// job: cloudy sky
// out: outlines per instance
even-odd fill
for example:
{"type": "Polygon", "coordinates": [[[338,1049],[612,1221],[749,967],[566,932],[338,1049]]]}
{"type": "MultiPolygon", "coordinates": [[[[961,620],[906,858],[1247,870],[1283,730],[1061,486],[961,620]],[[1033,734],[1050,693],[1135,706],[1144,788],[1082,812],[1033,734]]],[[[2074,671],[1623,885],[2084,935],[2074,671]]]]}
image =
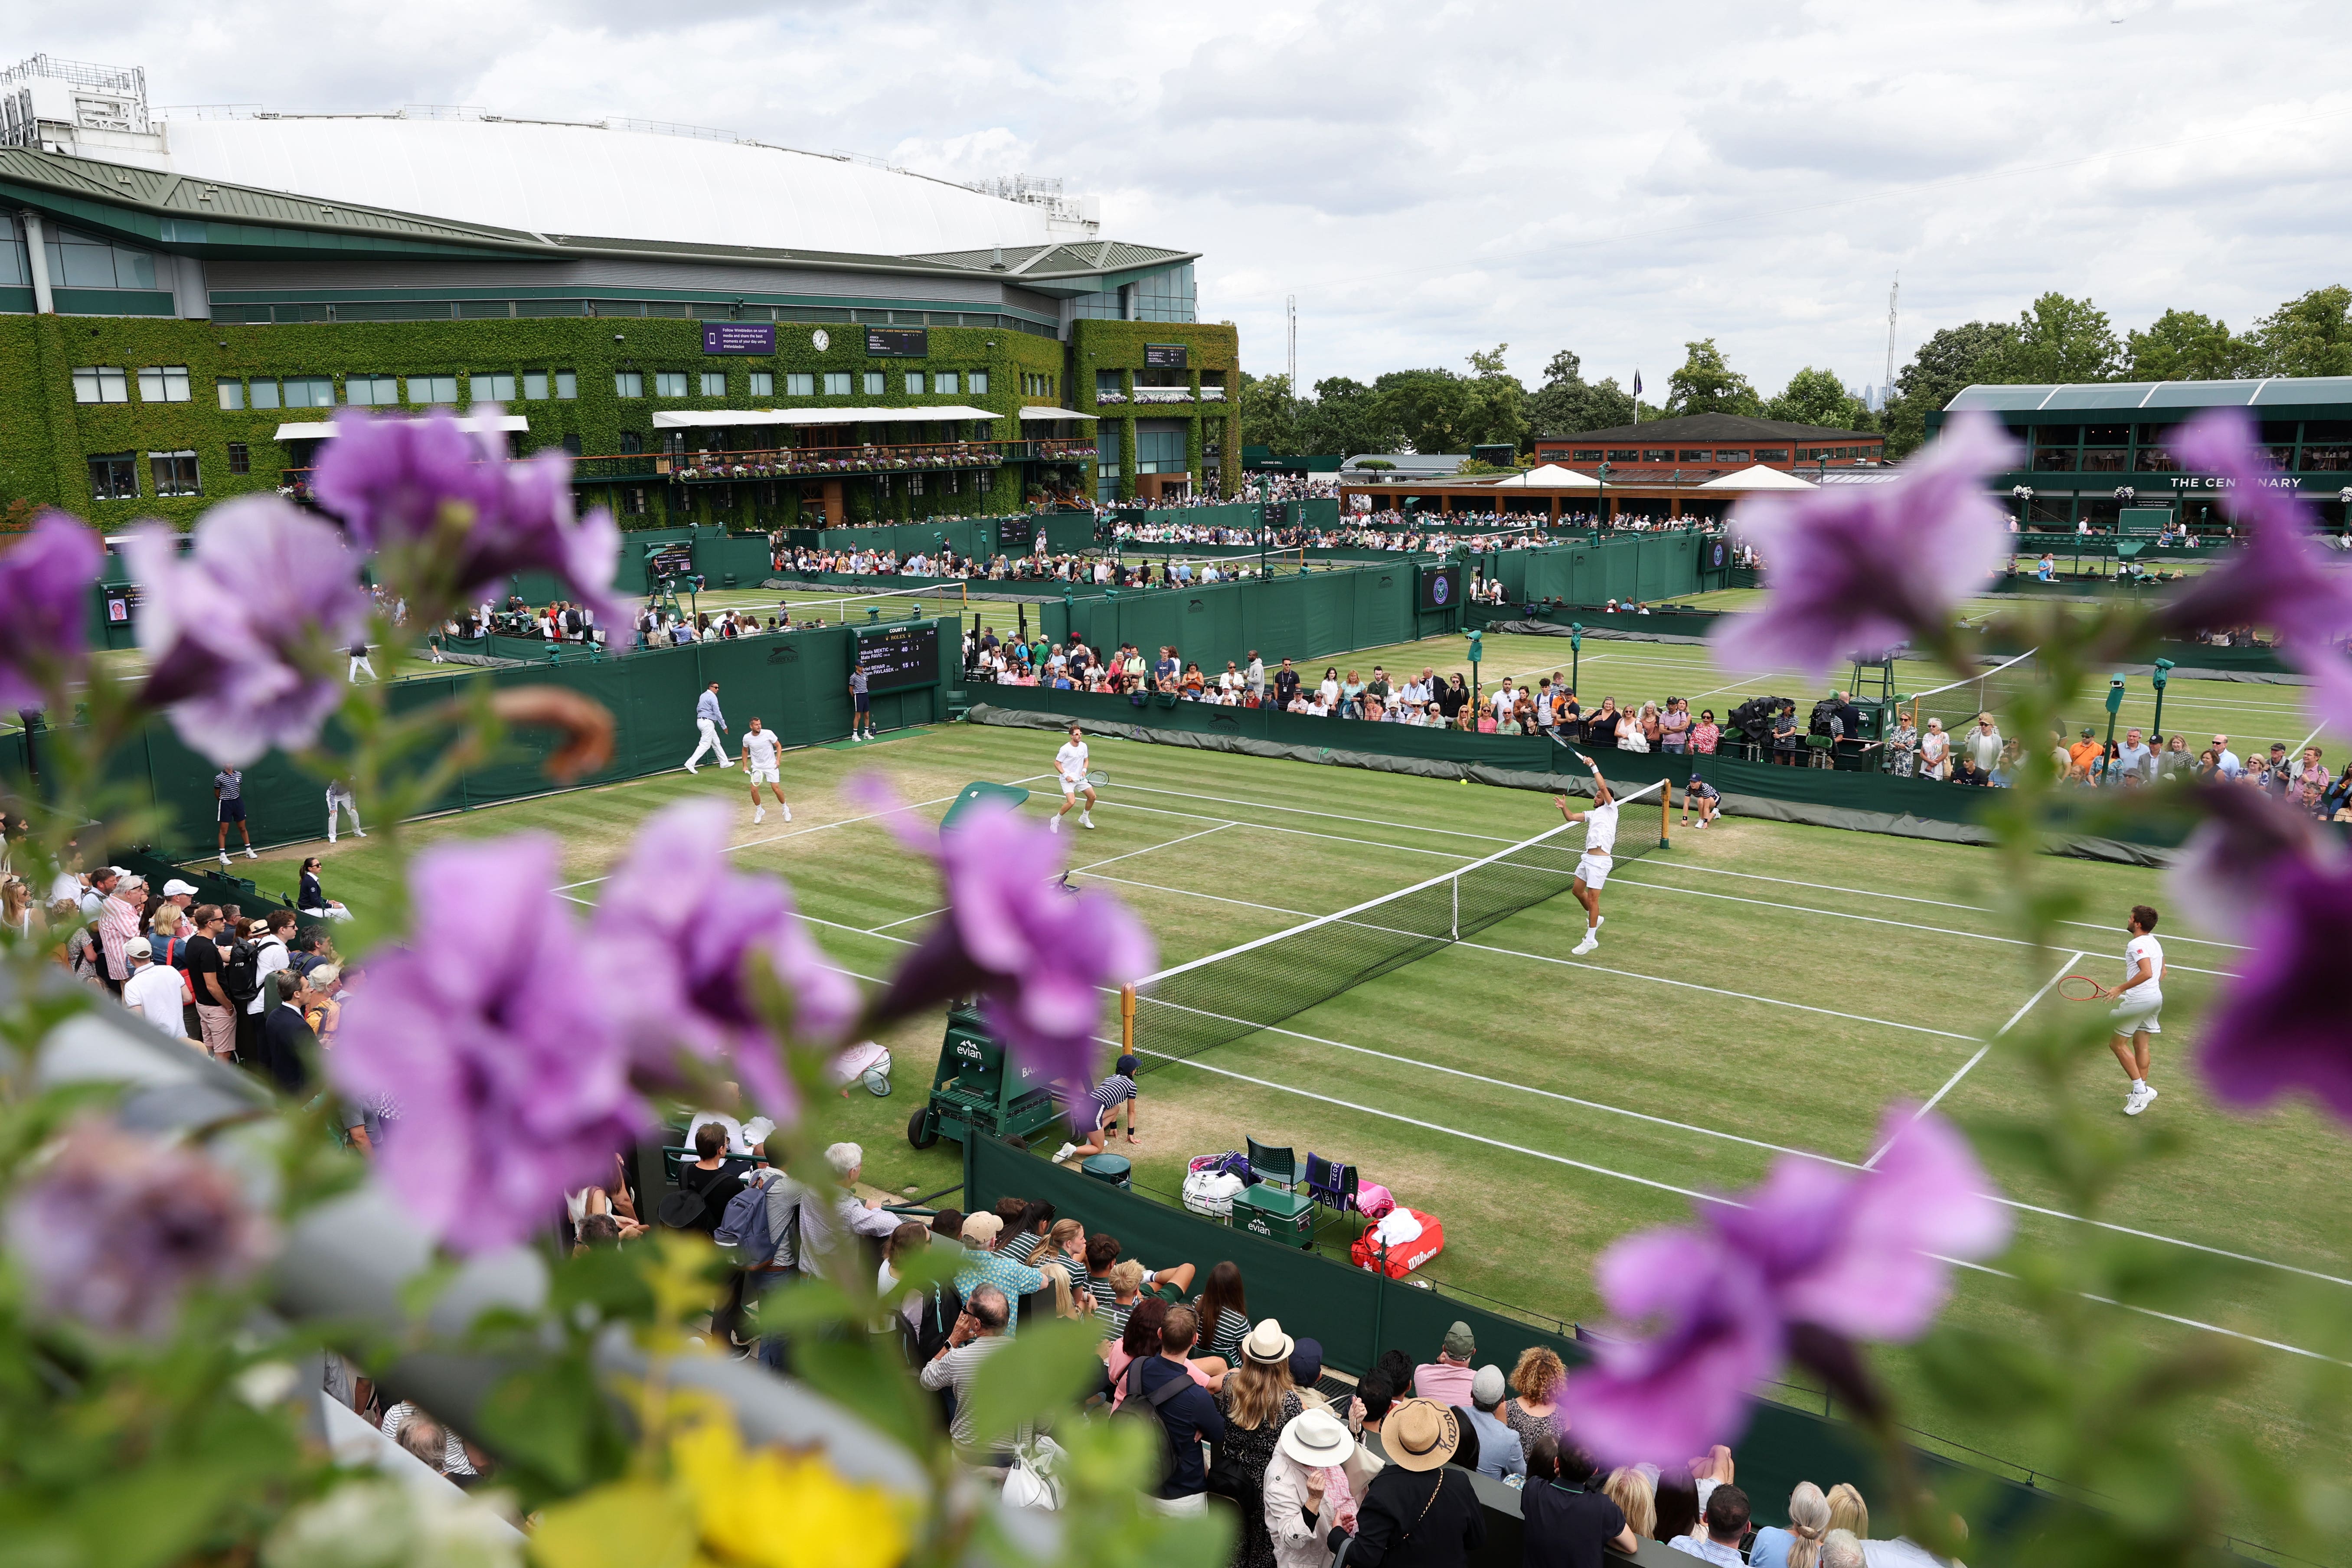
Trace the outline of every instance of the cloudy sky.
{"type": "Polygon", "coordinates": [[[2177,305],[2246,325],[2282,299],[2352,277],[2352,7],[2252,0],[1816,0],[1810,4],[1314,4],[1300,0],[1190,0],[1181,6],[702,2],[677,11],[632,1],[226,0],[197,10],[152,0],[36,9],[17,0],[12,49],[147,68],[155,105],[242,102],[290,110],[373,111],[412,103],[469,104],[507,115],[689,121],[798,147],[856,150],[957,180],[1025,170],[1101,197],[1107,235],[1201,251],[1201,313],[1238,322],[1250,370],[1282,369],[1284,297],[1298,297],[1301,380],[1440,363],[1507,342],[1510,368],[1532,384],[1556,348],[1578,350],[1591,376],[1641,371],[1656,390],[1691,337],[1710,336],[1768,393],[1803,364],[1828,365],[1854,385],[1884,379],[1888,284],[1901,274],[1897,362],[1937,325],[2015,313],[2042,289],[2090,296],[2125,329],[2177,305]]]}

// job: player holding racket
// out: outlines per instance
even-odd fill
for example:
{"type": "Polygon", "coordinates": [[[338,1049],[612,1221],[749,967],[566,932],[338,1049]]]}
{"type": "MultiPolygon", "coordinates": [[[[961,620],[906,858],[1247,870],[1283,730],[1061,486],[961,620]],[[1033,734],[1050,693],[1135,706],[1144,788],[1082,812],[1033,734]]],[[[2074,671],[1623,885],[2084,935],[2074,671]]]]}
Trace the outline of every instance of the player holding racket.
{"type": "Polygon", "coordinates": [[[1074,723],[1069,728],[1067,741],[1056,751],[1055,770],[1064,794],[1064,804],[1050,823],[1051,830],[1058,832],[1061,818],[1077,805],[1077,795],[1081,791],[1085,796],[1085,805],[1080,810],[1080,826],[1091,830],[1097,826],[1091,822],[1091,808],[1097,799],[1089,775],[1088,750],[1080,727],[1074,723]]]}
{"type": "Polygon", "coordinates": [[[2126,975],[2120,984],[2102,994],[2120,1003],[2109,1015],[2113,1029],[2110,1046],[2131,1082],[2124,1109],[2126,1115],[2138,1116],[2159,1094],[2147,1080],[2149,1069],[2149,1036],[2160,1034],[2161,981],[2165,964],[2162,950],[2153,933],[2159,921],[2158,911],[2149,905],[2134,906],[2126,926],[2128,936],[2125,955],[2126,975]]]}
{"type": "Polygon", "coordinates": [[[1582,941],[1570,952],[1577,956],[1593,952],[1598,947],[1598,931],[1606,920],[1599,910],[1599,896],[1609,874],[1619,808],[1596,763],[1580,752],[1574,752],[1593,773],[1595,794],[1594,806],[1584,812],[1571,810],[1565,796],[1555,796],[1555,804],[1568,822],[1584,821],[1588,828],[1570,890],[1588,914],[1588,930],[1582,941]]]}

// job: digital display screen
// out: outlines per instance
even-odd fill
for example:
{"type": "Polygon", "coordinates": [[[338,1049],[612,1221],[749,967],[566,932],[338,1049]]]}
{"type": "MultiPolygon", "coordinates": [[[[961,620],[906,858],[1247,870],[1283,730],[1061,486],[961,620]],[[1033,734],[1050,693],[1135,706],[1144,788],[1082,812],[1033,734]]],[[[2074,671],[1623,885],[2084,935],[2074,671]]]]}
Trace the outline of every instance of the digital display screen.
{"type": "Polygon", "coordinates": [[[1034,541],[1034,524],[1033,520],[1024,516],[1000,520],[997,531],[998,550],[1004,553],[1027,552],[1033,548],[1034,541]]]}
{"type": "Polygon", "coordinates": [[[1727,540],[1719,537],[1701,541],[1701,570],[1717,571],[1725,569],[1728,564],[1728,545],[1727,540]]]}
{"type": "Polygon", "coordinates": [[[866,333],[866,351],[869,356],[880,357],[922,358],[928,355],[927,329],[888,329],[868,327],[866,333]]]}
{"type": "Polygon", "coordinates": [[[1462,601],[1462,569],[1457,563],[1444,566],[1423,568],[1419,575],[1417,600],[1420,609],[1437,611],[1456,607],[1462,601]]]}
{"type": "Polygon", "coordinates": [[[646,547],[646,567],[648,579],[653,580],[690,574],[693,569],[693,546],[687,542],[677,542],[646,547]]]}
{"type": "Polygon", "coordinates": [[[1188,369],[1188,345],[1175,344],[1146,344],[1144,351],[1144,364],[1148,368],[1188,369]]]}
{"type": "Polygon", "coordinates": [[[135,616],[143,592],[138,584],[118,584],[107,585],[104,590],[108,619],[110,624],[128,625],[135,616]]]}
{"type": "Polygon", "coordinates": [[[936,623],[924,622],[869,630],[856,629],[856,668],[866,675],[870,692],[882,692],[938,684],[940,679],[939,666],[939,631],[936,623]]]}

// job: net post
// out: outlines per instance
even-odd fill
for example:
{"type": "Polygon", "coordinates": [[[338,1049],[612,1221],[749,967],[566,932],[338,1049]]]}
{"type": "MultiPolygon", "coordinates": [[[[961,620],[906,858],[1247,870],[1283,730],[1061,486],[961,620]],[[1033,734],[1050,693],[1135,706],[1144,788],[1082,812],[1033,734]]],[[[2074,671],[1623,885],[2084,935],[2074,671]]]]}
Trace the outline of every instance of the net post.
{"type": "Polygon", "coordinates": [[[1132,1055],[1134,1048],[1134,1037],[1137,999],[1136,986],[1130,984],[1122,987],[1120,991],[1121,1037],[1123,1055],[1132,1055]]]}
{"type": "Polygon", "coordinates": [[[1672,795],[1672,783],[1670,777],[1662,781],[1661,795],[1661,824],[1658,845],[1662,849],[1670,847],[1669,834],[1672,795]]]}

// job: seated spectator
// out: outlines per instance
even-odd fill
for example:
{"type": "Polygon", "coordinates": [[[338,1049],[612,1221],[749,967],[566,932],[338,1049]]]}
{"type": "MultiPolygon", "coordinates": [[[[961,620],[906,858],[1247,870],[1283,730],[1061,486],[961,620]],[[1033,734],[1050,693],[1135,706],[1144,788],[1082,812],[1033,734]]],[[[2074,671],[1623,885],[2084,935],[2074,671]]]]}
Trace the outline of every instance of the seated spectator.
{"type": "Polygon", "coordinates": [[[1467,1324],[1457,1320],[1444,1335],[1437,1361],[1414,1368],[1411,1384],[1413,1395],[1452,1408],[1469,1405],[1475,1375],[1469,1363],[1476,1350],[1475,1337],[1467,1324]]]}
{"type": "Polygon", "coordinates": [[[1136,1307],[1141,1300],[1145,1270],[1133,1260],[1122,1259],[1111,1265],[1108,1277],[1111,1290],[1111,1297],[1107,1302],[1094,1296],[1092,1277],[1087,1278],[1090,1298],[1096,1300],[1096,1315],[1104,1326],[1106,1340],[1117,1338],[1123,1334],[1136,1307]]]}
{"type": "Polygon", "coordinates": [[[1752,1568],[1818,1568],[1820,1543],[1830,1529],[1830,1508],[1822,1491],[1813,1482],[1801,1480],[1791,1491],[1788,1505],[1789,1527],[1770,1526],[1759,1530],[1751,1545],[1748,1560],[1752,1568]]]}
{"type": "Polygon", "coordinates": [[[1499,1480],[1508,1475],[1526,1475],[1526,1463],[1520,1436],[1498,1415],[1498,1409],[1509,1389],[1501,1368],[1490,1364],[1477,1370],[1473,1380],[1471,1404],[1461,1413],[1466,1416],[1468,1426],[1477,1436],[1479,1454],[1476,1468],[1480,1472],[1499,1480]]]}
{"type": "Polygon", "coordinates": [[[1082,1223],[1073,1218],[1057,1219],[1049,1229],[1042,1256],[1055,1261],[1065,1261],[1071,1266],[1075,1279],[1082,1279],[1087,1276],[1086,1244],[1087,1238],[1082,1223]]]}
{"type": "Polygon", "coordinates": [[[1003,1205],[999,1205],[999,1215],[1006,1221],[1002,1250],[1026,1264],[1043,1261],[1037,1255],[1055,1217],[1055,1205],[1042,1200],[1026,1200],[1017,1204],[1010,1216],[1004,1215],[1003,1205]]]}
{"type": "Polygon", "coordinates": [[[1639,1539],[1656,1539],[1657,1516],[1654,1485],[1649,1471],[1639,1467],[1620,1467],[1609,1474],[1603,1489],[1608,1497],[1618,1504],[1627,1521],[1627,1528],[1639,1539]]]}
{"type": "MultiPolygon", "coordinates": [[[[1095,1296],[1098,1307],[1114,1298],[1109,1271],[1121,1256],[1121,1245],[1115,1237],[1099,1232],[1087,1238],[1085,1255],[1087,1288],[1095,1296]]],[[[1171,1300],[1181,1300],[1194,1278],[1194,1265],[1186,1262],[1158,1272],[1146,1268],[1142,1279],[1142,1289],[1148,1292],[1165,1293],[1171,1300]]]]}
{"type": "Polygon", "coordinates": [[[1832,1530],[1823,1538],[1816,1568],[1866,1568],[1867,1561],[1862,1540],[1850,1531],[1843,1530],[1832,1530]]]}
{"type": "Polygon", "coordinates": [[[1557,1353],[1543,1346],[1530,1346],[1521,1353],[1509,1378],[1512,1395],[1498,1411],[1504,1421],[1520,1436],[1523,1448],[1530,1452],[1537,1438],[1559,1436],[1555,1422],[1557,1397],[1566,1380],[1565,1366],[1557,1353]]]}
{"type": "Polygon", "coordinates": [[[1979,787],[1989,787],[1990,782],[1990,775],[1977,764],[1975,757],[1963,750],[1952,761],[1949,783],[1958,785],[1979,787]]]}
{"type": "Polygon", "coordinates": [[[1326,1543],[1335,1528],[1343,1531],[1354,1528],[1360,1519],[1349,1467],[1358,1458],[1357,1445],[1346,1427],[1326,1410],[1309,1407],[1286,1424],[1277,1438],[1275,1458],[1265,1472],[1261,1517],[1274,1562],[1281,1568],[1319,1568],[1332,1554],[1326,1543]]]}
{"type": "Polygon", "coordinates": [[[1869,1540],[1869,1516],[1866,1504],[1856,1488],[1850,1483],[1841,1482],[1830,1489],[1824,1497],[1829,1509],[1829,1528],[1831,1531],[1850,1531],[1857,1540],[1869,1540]]]}
{"type": "Polygon", "coordinates": [[[1243,1340],[1250,1330],[1242,1276],[1237,1265],[1226,1259],[1213,1267],[1203,1290],[1192,1304],[1202,1329],[1202,1350],[1226,1368],[1238,1364],[1243,1340]]]}
{"type": "Polygon", "coordinates": [[[1603,1545],[1629,1554],[1637,1550],[1637,1537],[1622,1508],[1606,1491],[1590,1457],[1573,1447],[1564,1448],[1549,1434],[1539,1437],[1527,1454],[1526,1483],[1520,1496],[1523,1528],[1523,1563],[1530,1568],[1568,1568],[1601,1563],[1603,1545]]]}
{"type": "Polygon", "coordinates": [[[1461,1564],[1486,1542],[1485,1514],[1468,1472],[1451,1463],[1462,1437],[1459,1421],[1453,1412],[1425,1400],[1411,1399],[1393,1406],[1381,1436],[1388,1463],[1370,1483],[1360,1507],[1360,1524],[1348,1560],[1362,1568],[1378,1568],[1391,1553],[1417,1564],[1461,1564]],[[1410,1541],[1410,1552],[1397,1550],[1410,1541]]]}
{"type": "Polygon", "coordinates": [[[1651,1538],[1668,1542],[1688,1536],[1699,1528],[1701,1512],[1698,1492],[1687,1474],[1664,1470],[1653,1479],[1655,1520],[1651,1538]]]}
{"type": "Polygon", "coordinates": [[[1225,1426],[1215,1449],[1217,1468],[1240,1479],[1243,1490],[1240,1562],[1265,1562],[1272,1557],[1272,1545],[1260,1498],[1265,1476],[1274,1461],[1280,1431],[1306,1407],[1292,1382],[1288,1363],[1296,1343],[1275,1319],[1259,1322],[1243,1341],[1241,1360],[1215,1395],[1225,1426]]]}
{"type": "Polygon", "coordinates": [[[423,1429],[422,1453],[415,1447],[409,1449],[431,1468],[453,1478],[470,1478],[477,1473],[461,1439],[411,1402],[404,1401],[394,1405],[384,1415],[379,1426],[385,1436],[401,1441],[412,1423],[423,1429]]]}
{"type": "Polygon", "coordinates": [[[1732,1484],[1720,1484],[1713,1489],[1703,1513],[1704,1532],[1679,1537],[1669,1543],[1674,1549],[1727,1568],[1743,1568],[1746,1562],[1739,1548],[1749,1521],[1749,1505],[1744,1493],[1732,1484]]]}
{"type": "Polygon", "coordinates": [[[1223,1442],[1225,1433],[1224,1418],[1208,1391],[1201,1385],[1190,1355],[1198,1339],[1198,1321],[1189,1308],[1171,1308],[1161,1330],[1159,1355],[1131,1362],[1122,1385],[1123,1394],[1150,1402],[1166,1429],[1171,1457],[1169,1472],[1156,1491],[1162,1510],[1175,1515],[1205,1512],[1206,1476],[1201,1444],[1223,1442]]]}
{"type": "MultiPolygon", "coordinates": [[[[968,1215],[963,1222],[964,1264],[956,1276],[956,1284],[969,1303],[982,1288],[994,1287],[1009,1303],[1048,1286],[1045,1276],[1038,1270],[999,1252],[998,1246],[1003,1224],[996,1215],[984,1213],[968,1215]]],[[[1018,1335],[1017,1319],[1012,1319],[1003,1328],[1008,1337],[1018,1335]]]]}
{"type": "Polygon", "coordinates": [[[952,1389],[956,1405],[949,1434],[959,1451],[971,1458],[976,1442],[975,1406],[971,1395],[971,1382],[982,1362],[1009,1344],[1012,1313],[1008,1297],[993,1284],[982,1284],[967,1295],[965,1308],[946,1341],[922,1370],[919,1380],[927,1390],[952,1389]]]}

